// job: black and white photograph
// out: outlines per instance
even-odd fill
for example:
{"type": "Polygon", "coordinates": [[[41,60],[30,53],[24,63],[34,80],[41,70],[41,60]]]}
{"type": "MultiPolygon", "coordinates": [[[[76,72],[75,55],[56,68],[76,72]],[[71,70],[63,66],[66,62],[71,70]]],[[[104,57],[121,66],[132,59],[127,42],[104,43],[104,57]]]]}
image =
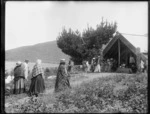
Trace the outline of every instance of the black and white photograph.
{"type": "Polygon", "coordinates": [[[5,86],[4,101],[4,109],[6,113],[148,113],[148,1],[83,1],[5,1],[5,8],[5,61],[4,82],[5,86]]]}

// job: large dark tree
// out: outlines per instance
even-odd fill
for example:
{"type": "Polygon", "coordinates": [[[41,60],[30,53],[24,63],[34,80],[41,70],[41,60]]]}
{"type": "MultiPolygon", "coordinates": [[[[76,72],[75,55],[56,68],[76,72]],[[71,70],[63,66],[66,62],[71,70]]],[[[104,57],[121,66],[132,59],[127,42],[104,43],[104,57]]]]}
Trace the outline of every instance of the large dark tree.
{"type": "Polygon", "coordinates": [[[58,46],[62,51],[63,52],[68,55],[72,57],[70,58],[77,64],[82,64],[80,63],[84,60],[91,60],[91,58],[96,56],[100,54],[100,51],[102,47],[102,44],[106,44],[109,40],[109,39],[113,37],[113,35],[115,32],[117,28],[117,23],[108,23],[106,20],[104,23],[103,18],[101,23],[97,25],[96,29],[91,28],[93,27],[87,27],[82,33],[82,37],[81,34],[78,30],[74,31],[73,32],[70,28],[68,31],[64,28],[61,33],[58,37],[57,40],[57,44],[58,46]]]}

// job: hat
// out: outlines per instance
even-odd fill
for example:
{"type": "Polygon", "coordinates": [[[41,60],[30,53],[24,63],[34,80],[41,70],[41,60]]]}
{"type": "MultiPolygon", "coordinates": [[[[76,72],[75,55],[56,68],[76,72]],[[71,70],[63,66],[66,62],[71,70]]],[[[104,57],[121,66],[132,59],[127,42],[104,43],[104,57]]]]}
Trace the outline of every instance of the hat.
{"type": "Polygon", "coordinates": [[[21,61],[17,61],[16,66],[17,64],[17,66],[21,64],[21,61]]]}
{"type": "Polygon", "coordinates": [[[65,59],[61,59],[60,62],[61,63],[65,63],[65,59]]]}

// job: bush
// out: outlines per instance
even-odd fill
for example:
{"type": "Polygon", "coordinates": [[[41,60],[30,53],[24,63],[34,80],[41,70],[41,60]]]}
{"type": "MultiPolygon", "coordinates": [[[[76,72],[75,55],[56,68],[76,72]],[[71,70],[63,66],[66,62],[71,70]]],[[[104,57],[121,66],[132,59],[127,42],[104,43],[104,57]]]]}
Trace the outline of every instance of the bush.
{"type": "Polygon", "coordinates": [[[56,75],[57,73],[57,67],[49,67],[51,68],[46,67],[44,70],[44,74],[46,78],[49,76],[56,75]]]}

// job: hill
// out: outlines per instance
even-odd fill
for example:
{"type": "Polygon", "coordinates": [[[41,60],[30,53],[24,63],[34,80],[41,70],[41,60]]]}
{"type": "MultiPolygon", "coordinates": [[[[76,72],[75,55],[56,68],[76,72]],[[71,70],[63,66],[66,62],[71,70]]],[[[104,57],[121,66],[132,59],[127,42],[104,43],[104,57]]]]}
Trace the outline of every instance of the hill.
{"type": "Polygon", "coordinates": [[[69,56],[65,54],[61,51],[62,50],[58,48],[57,45],[56,41],[48,41],[50,42],[40,43],[35,45],[29,46],[25,46],[9,50],[8,49],[5,53],[5,60],[8,61],[19,61],[17,60],[24,61],[26,59],[27,59],[31,62],[35,62],[37,60],[35,59],[40,59],[44,62],[49,63],[59,63],[60,59],[61,59],[65,58],[63,59],[69,60],[69,56]]]}

